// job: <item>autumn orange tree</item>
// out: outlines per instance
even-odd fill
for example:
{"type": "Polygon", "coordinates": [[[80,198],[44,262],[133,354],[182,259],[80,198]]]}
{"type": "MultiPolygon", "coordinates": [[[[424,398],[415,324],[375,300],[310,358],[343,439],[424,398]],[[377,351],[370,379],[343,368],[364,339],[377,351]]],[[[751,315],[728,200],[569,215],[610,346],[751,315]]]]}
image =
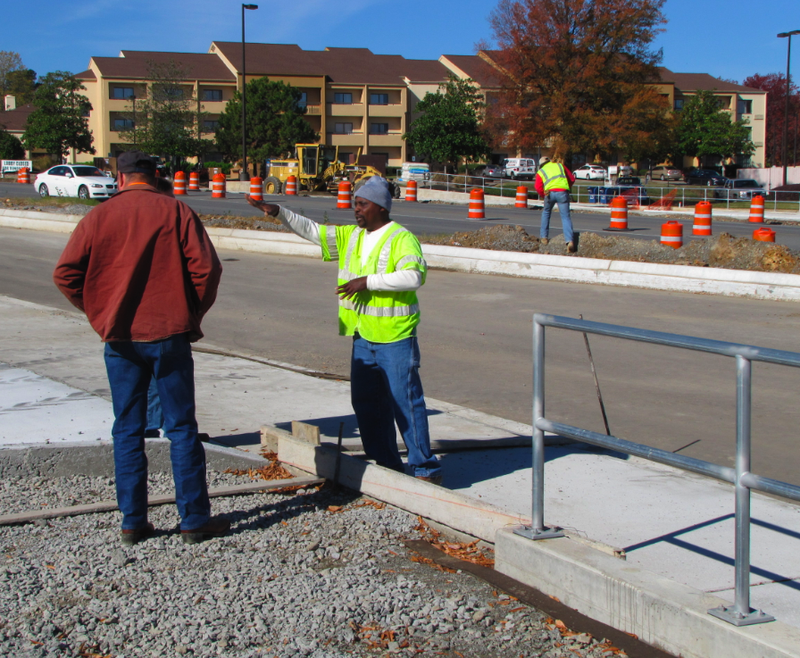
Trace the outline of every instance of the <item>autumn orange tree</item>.
{"type": "Polygon", "coordinates": [[[583,154],[590,159],[596,154],[608,155],[615,153],[630,159],[663,157],[669,150],[671,119],[666,101],[651,84],[659,80],[657,68],[662,54],[651,49],[652,42],[666,21],[661,11],[665,0],[501,0],[490,16],[490,22],[499,50],[488,53],[499,69],[502,83],[497,102],[490,107],[488,116],[497,142],[531,152],[546,146],[566,162],[573,154],[583,154]]]}

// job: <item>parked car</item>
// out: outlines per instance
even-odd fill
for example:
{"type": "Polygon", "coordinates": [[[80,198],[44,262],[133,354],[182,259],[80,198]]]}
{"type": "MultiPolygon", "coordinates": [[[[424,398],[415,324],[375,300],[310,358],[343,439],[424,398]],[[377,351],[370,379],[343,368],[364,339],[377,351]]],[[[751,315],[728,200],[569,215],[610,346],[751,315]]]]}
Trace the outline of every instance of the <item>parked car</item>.
{"type": "Polygon", "coordinates": [[[96,167],[88,165],[57,165],[38,175],[34,182],[34,186],[41,197],[56,196],[77,197],[82,199],[99,198],[108,198],[117,192],[117,183],[96,167]]]}
{"type": "Polygon", "coordinates": [[[664,165],[654,167],[649,173],[650,180],[659,180],[663,181],[672,180],[678,181],[683,179],[683,175],[681,170],[677,168],[664,165]]]}
{"type": "Polygon", "coordinates": [[[590,164],[585,164],[577,169],[573,172],[576,179],[595,180],[604,180],[606,176],[606,171],[602,166],[590,164]]]}
{"type": "Polygon", "coordinates": [[[617,185],[624,186],[640,186],[641,182],[640,178],[635,176],[620,176],[617,180],[617,185]]]}
{"type": "Polygon", "coordinates": [[[505,178],[505,166],[498,164],[489,164],[484,167],[481,171],[477,172],[477,175],[484,177],[491,178],[505,178]]]}
{"type": "Polygon", "coordinates": [[[537,172],[536,163],[533,159],[523,158],[509,158],[504,161],[505,172],[505,176],[514,179],[526,179],[533,180],[537,172]]]}
{"type": "Polygon", "coordinates": [[[737,200],[743,199],[749,200],[758,195],[764,196],[768,195],[766,191],[755,179],[727,179],[722,189],[715,191],[715,197],[724,199],[737,200]]]}
{"type": "Polygon", "coordinates": [[[686,185],[690,185],[723,186],[728,179],[720,174],[712,170],[698,169],[691,169],[685,176],[686,185]]]}

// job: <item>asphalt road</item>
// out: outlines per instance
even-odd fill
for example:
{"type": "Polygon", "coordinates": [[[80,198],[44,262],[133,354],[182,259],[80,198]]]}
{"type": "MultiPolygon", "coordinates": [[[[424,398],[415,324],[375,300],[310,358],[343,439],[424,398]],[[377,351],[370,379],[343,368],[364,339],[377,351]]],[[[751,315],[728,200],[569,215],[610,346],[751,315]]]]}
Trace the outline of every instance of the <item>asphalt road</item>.
{"type": "MultiPolygon", "coordinates": [[[[442,203],[408,203],[403,200],[396,200],[391,217],[418,235],[450,234],[459,231],[469,231],[496,224],[522,225],[530,235],[538,235],[541,218],[541,208],[519,209],[511,207],[487,207],[485,220],[467,220],[467,207],[442,203]]],[[[337,210],[335,196],[320,193],[313,196],[299,196],[293,199],[285,196],[267,197],[319,222],[328,221],[339,224],[354,223],[352,210],[337,210]]],[[[200,214],[248,216],[256,216],[260,213],[247,204],[242,194],[228,193],[227,199],[212,199],[209,191],[191,193],[182,199],[200,214]]],[[[595,211],[573,209],[572,216],[576,231],[589,231],[611,236],[621,234],[603,231],[609,226],[610,208],[603,207],[595,211]]],[[[629,231],[625,236],[639,239],[658,240],[665,217],[631,212],[629,214],[629,231]]],[[[732,221],[716,216],[714,220],[714,233],[726,232],[738,237],[751,237],[755,225],[740,221],[732,221]]],[[[800,225],[771,225],[777,234],[777,241],[793,249],[800,249],[800,225]]],[[[0,196],[35,196],[33,187],[14,183],[0,183],[0,196]]],[[[669,216],[684,224],[684,241],[692,239],[692,220],[683,216],[669,216]]],[[[550,238],[561,233],[560,214],[554,211],[551,221],[550,238]]]]}
{"type": "MultiPolygon", "coordinates": [[[[798,304],[432,271],[420,294],[423,316],[420,332],[423,383],[429,396],[529,424],[531,415],[531,317],[537,311],[651,329],[800,352],[800,308],[798,304]]],[[[735,363],[729,358],[591,336],[591,344],[612,433],[631,440],[732,466],[735,452],[735,363]]],[[[340,375],[348,374],[349,340],[336,335],[335,265],[315,260],[222,251],[224,272],[218,301],[204,322],[207,344],[340,375]]],[[[753,374],[753,472],[800,485],[800,443],[798,439],[800,374],[796,369],[754,363],[753,374]]],[[[547,417],[603,432],[602,419],[582,335],[549,329],[547,335],[547,417]]],[[[0,228],[0,294],[60,308],[71,308],[51,283],[51,270],[67,239],[66,235],[0,228]]]]}

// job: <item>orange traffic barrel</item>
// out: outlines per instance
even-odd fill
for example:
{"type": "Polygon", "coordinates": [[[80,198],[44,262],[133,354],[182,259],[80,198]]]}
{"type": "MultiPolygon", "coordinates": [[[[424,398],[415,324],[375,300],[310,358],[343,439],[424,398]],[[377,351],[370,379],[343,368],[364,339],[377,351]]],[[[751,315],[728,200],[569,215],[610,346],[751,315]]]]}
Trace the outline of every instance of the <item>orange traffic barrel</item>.
{"type": "Polygon", "coordinates": [[[712,236],[712,206],[710,202],[706,201],[702,201],[696,204],[695,211],[693,229],[693,235],[700,236],[712,236]]]}
{"type": "Polygon", "coordinates": [[[483,189],[475,188],[470,191],[470,197],[468,219],[485,219],[484,194],[483,189]]]}
{"type": "Polygon", "coordinates": [[[756,223],[763,223],[764,219],[764,196],[758,195],[752,198],[749,218],[749,222],[756,223]]]}
{"type": "Polygon", "coordinates": [[[18,170],[18,176],[17,181],[18,183],[29,184],[30,182],[29,171],[27,167],[23,167],[18,170]]]}
{"type": "Polygon", "coordinates": [[[186,176],[185,172],[181,171],[176,171],[173,182],[173,192],[175,196],[187,194],[186,185],[186,176]]]}
{"type": "Polygon", "coordinates": [[[417,202],[417,182],[414,180],[408,180],[406,188],[405,201],[413,202],[417,202]]]}
{"type": "Polygon", "coordinates": [[[352,207],[351,198],[351,183],[348,181],[339,182],[338,188],[337,209],[349,209],[352,207]]]}
{"type": "Polygon", "coordinates": [[[188,190],[191,191],[200,191],[199,182],[199,172],[190,172],[188,190]]]}
{"type": "Polygon", "coordinates": [[[257,201],[263,201],[263,182],[262,178],[258,177],[252,177],[250,180],[250,197],[257,201]]]}
{"type": "Polygon", "coordinates": [[[663,245],[672,247],[677,249],[683,246],[683,226],[677,221],[670,220],[661,225],[661,237],[660,241],[663,245]]]}
{"type": "Polygon", "coordinates": [[[224,174],[220,173],[214,175],[212,181],[212,198],[226,198],[226,179],[224,174]]]}
{"type": "Polygon", "coordinates": [[[297,178],[292,175],[287,178],[285,186],[285,195],[297,195],[297,178]]]}
{"type": "Polygon", "coordinates": [[[614,230],[628,230],[628,217],[627,200],[623,197],[620,196],[613,199],[611,203],[611,217],[609,229],[614,230]]]}
{"type": "Polygon", "coordinates": [[[527,187],[523,186],[518,186],[516,192],[516,198],[515,207],[520,208],[528,208],[528,191],[527,187]]]}
{"type": "Polygon", "coordinates": [[[766,227],[762,227],[757,229],[753,233],[753,240],[767,242],[775,242],[776,232],[766,227]]]}

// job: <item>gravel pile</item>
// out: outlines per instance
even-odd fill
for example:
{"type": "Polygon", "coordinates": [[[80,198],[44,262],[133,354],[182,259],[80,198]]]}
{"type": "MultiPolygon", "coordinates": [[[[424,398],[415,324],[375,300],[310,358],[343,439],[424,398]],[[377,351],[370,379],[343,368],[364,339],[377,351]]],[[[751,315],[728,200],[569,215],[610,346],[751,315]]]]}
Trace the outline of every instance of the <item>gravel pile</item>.
{"type": "MultiPolygon", "coordinates": [[[[264,494],[213,499],[214,513],[224,515],[234,523],[231,535],[192,546],[184,545],[177,532],[177,516],[173,505],[151,508],[151,519],[158,529],[157,535],[129,549],[120,546],[118,512],[62,518],[25,525],[0,527],[0,656],[109,658],[166,656],[285,657],[331,658],[348,656],[439,655],[465,658],[572,657],[595,658],[625,654],[588,635],[571,633],[559,623],[463,572],[446,572],[427,563],[405,547],[403,540],[421,537],[417,518],[350,493],[311,490],[288,494],[264,494]]],[[[7,478],[0,486],[0,514],[113,498],[113,481],[103,477],[31,478],[7,478]]],[[[209,472],[212,487],[244,482],[250,478],[209,472]]],[[[171,492],[169,476],[153,475],[150,492],[171,492]]]]}

